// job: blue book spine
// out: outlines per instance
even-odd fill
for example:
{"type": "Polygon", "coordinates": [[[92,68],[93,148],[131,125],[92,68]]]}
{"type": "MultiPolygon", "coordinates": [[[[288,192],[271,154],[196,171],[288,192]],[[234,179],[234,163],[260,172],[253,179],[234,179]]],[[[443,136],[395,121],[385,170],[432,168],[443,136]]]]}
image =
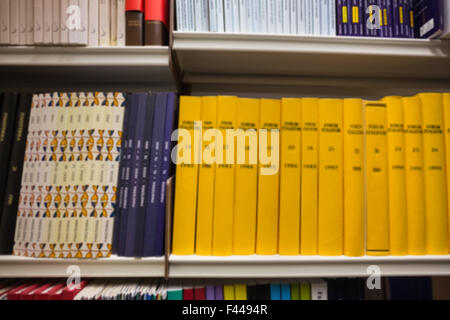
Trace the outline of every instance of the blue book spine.
{"type": "Polygon", "coordinates": [[[291,289],[290,284],[282,284],[281,287],[281,300],[291,300],[291,289]]]}
{"type": "Polygon", "coordinates": [[[137,224],[137,213],[139,201],[140,181],[142,177],[141,173],[142,169],[143,136],[144,135],[145,117],[145,111],[148,94],[142,93],[137,95],[137,101],[138,101],[136,122],[134,122],[135,133],[134,136],[134,141],[132,141],[132,152],[131,163],[130,178],[128,194],[127,227],[126,225],[126,238],[124,256],[131,257],[136,256],[136,243],[135,243],[137,224]]]}
{"type": "Polygon", "coordinates": [[[379,29],[376,30],[376,36],[379,37],[385,37],[383,25],[384,25],[383,16],[383,9],[382,11],[383,4],[383,0],[376,0],[376,4],[378,8],[376,12],[376,13],[378,16],[379,22],[380,24],[379,29]]]}
{"type": "Polygon", "coordinates": [[[126,96],[124,119],[122,130],[122,143],[120,153],[119,173],[117,186],[117,205],[115,209],[114,216],[113,238],[112,247],[112,253],[117,254],[119,250],[120,220],[121,213],[121,209],[123,206],[123,193],[126,168],[128,165],[127,159],[128,141],[128,131],[130,112],[130,107],[131,95],[126,96]]]}
{"type": "Polygon", "coordinates": [[[403,37],[408,38],[410,37],[409,17],[409,0],[401,0],[402,17],[401,22],[401,32],[403,37]]]}
{"type": "Polygon", "coordinates": [[[343,13],[344,7],[344,0],[337,0],[336,3],[336,31],[338,36],[342,36],[345,35],[344,26],[345,25],[344,20],[344,11],[343,13]]]}
{"type": "Polygon", "coordinates": [[[176,122],[178,118],[178,99],[175,93],[169,93],[167,97],[167,102],[165,124],[163,150],[162,163],[161,182],[160,180],[161,189],[159,198],[159,202],[157,219],[156,255],[160,256],[164,254],[165,224],[166,212],[166,181],[172,176],[174,169],[171,159],[171,152],[173,145],[172,146],[171,136],[173,131],[176,127],[176,122]]]}
{"type": "Polygon", "coordinates": [[[442,32],[444,27],[444,18],[443,1],[435,1],[419,0],[414,3],[414,10],[417,38],[435,38],[439,36],[442,32]]]}
{"type": "Polygon", "coordinates": [[[385,36],[391,38],[393,37],[393,28],[392,9],[392,0],[384,0],[383,9],[383,18],[384,20],[383,27],[385,30],[385,36]]]}
{"type": "Polygon", "coordinates": [[[163,150],[165,118],[167,101],[167,93],[158,93],[156,96],[155,112],[153,124],[152,145],[151,149],[150,172],[147,190],[147,203],[145,221],[144,248],[143,256],[148,257],[153,256],[157,256],[156,247],[156,239],[158,232],[157,228],[159,201],[159,197],[161,190],[161,170],[163,150]]]}
{"type": "Polygon", "coordinates": [[[373,15],[375,13],[374,9],[371,7],[374,5],[376,5],[376,0],[365,0],[364,3],[364,36],[369,37],[376,37],[376,29],[369,29],[367,26],[370,20],[370,13],[371,11],[373,15]]]}
{"type": "Polygon", "coordinates": [[[414,18],[414,1],[412,0],[407,0],[408,4],[408,18],[409,36],[411,38],[415,38],[415,32],[414,27],[415,29],[414,18]]]}
{"type": "Polygon", "coordinates": [[[352,35],[355,36],[364,36],[364,31],[366,27],[366,20],[364,19],[365,15],[365,9],[364,0],[352,0],[352,12],[353,28],[352,35]]]}
{"type": "Polygon", "coordinates": [[[281,285],[279,284],[271,284],[270,287],[270,300],[281,300],[281,285]]]}
{"type": "Polygon", "coordinates": [[[133,143],[135,139],[135,124],[137,120],[138,104],[138,99],[137,95],[133,94],[128,96],[128,102],[127,106],[128,110],[128,118],[124,130],[126,130],[126,142],[123,144],[127,146],[123,149],[122,164],[123,168],[121,178],[122,183],[119,195],[120,198],[119,203],[120,214],[118,218],[121,221],[118,221],[119,226],[118,234],[117,253],[122,256],[125,255],[125,251],[126,239],[128,216],[129,200],[128,196],[130,187],[131,167],[131,159],[133,152],[133,143]]]}
{"type": "Polygon", "coordinates": [[[150,172],[151,148],[152,144],[153,124],[155,105],[155,95],[150,93],[146,104],[145,117],[146,125],[145,125],[143,141],[143,152],[142,163],[141,178],[139,188],[139,201],[137,214],[136,245],[136,256],[142,257],[144,254],[144,236],[145,230],[146,208],[146,202],[147,190],[150,172]]]}

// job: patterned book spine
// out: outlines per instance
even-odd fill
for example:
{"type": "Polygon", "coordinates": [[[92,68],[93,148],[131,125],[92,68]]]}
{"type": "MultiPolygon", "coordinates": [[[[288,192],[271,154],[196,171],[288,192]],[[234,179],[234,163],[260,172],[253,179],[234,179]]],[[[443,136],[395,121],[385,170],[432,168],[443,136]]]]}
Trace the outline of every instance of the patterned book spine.
{"type": "Polygon", "coordinates": [[[344,24],[345,26],[344,19],[344,4],[345,0],[337,0],[336,3],[337,23],[337,35],[340,36],[346,35],[345,31],[343,30],[345,29],[344,24]]]}

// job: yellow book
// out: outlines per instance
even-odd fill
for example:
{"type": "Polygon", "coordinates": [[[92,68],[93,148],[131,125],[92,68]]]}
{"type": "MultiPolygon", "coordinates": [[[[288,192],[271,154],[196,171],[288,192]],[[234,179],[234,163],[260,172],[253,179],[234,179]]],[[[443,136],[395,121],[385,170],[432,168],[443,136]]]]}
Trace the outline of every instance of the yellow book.
{"type": "Polygon", "coordinates": [[[443,132],[444,128],[443,113],[443,98],[442,94],[436,93],[427,93],[425,94],[419,94],[422,104],[423,141],[424,155],[425,204],[426,211],[427,241],[427,253],[437,255],[444,254],[448,254],[448,225],[447,202],[446,177],[445,166],[445,141],[443,132]]]}
{"type": "Polygon", "coordinates": [[[309,283],[301,283],[300,286],[300,300],[311,300],[311,287],[309,283]]]}
{"type": "Polygon", "coordinates": [[[180,97],[179,124],[179,128],[185,130],[180,132],[178,144],[178,153],[176,175],[175,197],[174,210],[173,233],[173,238],[172,253],[180,255],[192,255],[195,251],[195,232],[197,201],[198,165],[201,148],[201,138],[199,134],[201,128],[199,124],[201,120],[201,98],[184,96],[180,97]]]}
{"type": "Polygon", "coordinates": [[[363,101],[360,99],[345,99],[343,103],[344,141],[344,254],[347,256],[361,256],[365,254],[365,181],[364,158],[364,132],[363,101]]]}
{"type": "Polygon", "coordinates": [[[387,97],[382,100],[386,103],[387,128],[388,166],[389,214],[390,223],[389,227],[390,249],[390,255],[408,255],[407,212],[406,201],[406,186],[405,163],[405,141],[404,126],[403,103],[401,97],[387,97]]]}
{"type": "Polygon", "coordinates": [[[235,189],[234,212],[233,247],[233,254],[238,255],[250,255],[255,254],[256,240],[257,199],[258,177],[258,132],[260,104],[260,99],[248,99],[238,98],[237,127],[245,133],[240,137],[245,139],[240,142],[239,137],[237,143],[237,153],[242,152],[245,157],[244,161],[237,162],[235,169],[235,189]]]}
{"type": "Polygon", "coordinates": [[[281,112],[281,154],[280,177],[280,191],[279,246],[279,254],[284,255],[299,255],[300,251],[300,212],[301,180],[301,99],[282,99],[281,112]]]}
{"type": "Polygon", "coordinates": [[[260,162],[259,167],[258,198],[257,232],[256,249],[256,254],[267,255],[278,254],[278,229],[279,185],[279,146],[280,110],[281,112],[280,100],[265,99],[261,99],[259,133],[260,131],[259,142],[259,158],[260,162]],[[264,135],[264,129],[268,131],[264,135]]]}
{"type": "MultiPolygon", "coordinates": [[[[218,163],[216,163],[215,168],[214,203],[213,232],[213,255],[218,256],[225,256],[232,255],[233,225],[234,195],[234,182],[235,156],[234,139],[230,139],[225,132],[229,129],[233,130],[236,129],[237,117],[237,97],[218,97],[217,114],[217,126],[223,137],[222,155],[216,154],[218,163]]],[[[217,146],[217,151],[221,146],[217,146]]]]}
{"type": "Polygon", "coordinates": [[[342,117],[343,111],[342,100],[336,99],[319,99],[319,178],[318,233],[318,251],[319,255],[333,256],[342,255],[344,251],[343,249],[344,239],[343,235],[344,231],[343,218],[343,136],[342,132],[343,124],[342,117]]]}
{"type": "Polygon", "coordinates": [[[236,285],[234,286],[235,290],[235,299],[238,300],[247,300],[247,286],[244,284],[240,285],[236,285]]]}
{"type": "Polygon", "coordinates": [[[319,99],[313,98],[303,98],[301,105],[302,111],[301,116],[302,126],[301,146],[302,164],[301,189],[301,234],[300,249],[301,255],[317,255],[318,227],[318,218],[317,214],[318,196],[318,136],[319,106],[319,99]]]}
{"type": "Polygon", "coordinates": [[[366,171],[367,225],[367,255],[389,255],[390,251],[389,240],[389,215],[388,190],[387,157],[387,149],[386,126],[387,122],[386,115],[386,104],[378,102],[366,102],[365,106],[366,118],[365,132],[366,136],[366,171]]]}
{"type": "Polygon", "coordinates": [[[423,160],[422,115],[420,98],[416,97],[403,97],[404,111],[405,143],[406,192],[407,217],[408,251],[410,255],[422,255],[426,254],[426,229],[425,206],[424,183],[423,160]]]}
{"type": "Polygon", "coordinates": [[[235,300],[235,290],[234,285],[224,285],[224,300],[235,300]]]}
{"type": "Polygon", "coordinates": [[[291,286],[291,300],[301,300],[300,285],[299,283],[292,283],[291,286]]]}
{"type": "MultiPolygon", "coordinates": [[[[444,121],[445,131],[446,153],[446,161],[447,165],[446,169],[447,177],[447,192],[448,210],[450,210],[450,169],[448,165],[450,161],[450,93],[444,93],[443,95],[444,107],[444,121]]],[[[449,241],[448,245],[450,250],[450,215],[448,219],[449,225],[448,224],[449,235],[449,241]]]]}
{"type": "MultiPolygon", "coordinates": [[[[205,135],[202,144],[202,162],[199,169],[198,195],[197,206],[197,218],[196,241],[196,255],[212,255],[213,213],[214,199],[214,188],[215,166],[214,162],[215,150],[214,150],[215,136],[208,136],[207,140],[205,135]]],[[[216,128],[217,114],[217,97],[202,97],[202,133],[205,134],[208,130],[216,128]]]]}

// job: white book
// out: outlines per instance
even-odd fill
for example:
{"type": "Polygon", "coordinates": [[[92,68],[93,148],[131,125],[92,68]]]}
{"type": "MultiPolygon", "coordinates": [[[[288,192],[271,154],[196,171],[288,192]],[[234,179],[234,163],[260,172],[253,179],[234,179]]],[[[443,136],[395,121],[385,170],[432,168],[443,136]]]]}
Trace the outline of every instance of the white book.
{"type": "Polygon", "coordinates": [[[329,20],[330,22],[329,13],[329,5],[330,5],[328,0],[321,0],[320,3],[320,22],[321,20],[320,29],[320,34],[323,35],[328,35],[329,33],[329,20]]]}
{"type": "Polygon", "coordinates": [[[223,0],[217,0],[216,4],[217,14],[217,31],[220,32],[225,32],[225,24],[224,9],[224,5],[223,0]]]}
{"type": "Polygon", "coordinates": [[[202,28],[202,5],[201,7],[202,0],[193,0],[194,2],[194,31],[200,32],[203,31],[202,28]]]}
{"type": "Polygon", "coordinates": [[[284,0],[282,1],[283,9],[283,13],[282,17],[283,21],[283,34],[290,34],[290,10],[291,12],[290,5],[290,0],[284,0]]]}
{"type": "Polygon", "coordinates": [[[264,33],[264,34],[268,33],[268,29],[269,25],[268,20],[268,4],[267,0],[260,0],[259,7],[260,5],[260,33],[264,33]]]}
{"type": "Polygon", "coordinates": [[[19,45],[20,39],[20,29],[19,8],[19,1],[17,0],[14,0],[10,1],[10,44],[13,45],[19,45]]]}
{"type": "Polygon", "coordinates": [[[126,19],[125,10],[126,0],[118,0],[117,12],[117,46],[125,46],[126,34],[126,19]]]}
{"type": "Polygon", "coordinates": [[[182,15],[184,20],[183,31],[190,31],[189,28],[190,23],[189,10],[188,0],[180,0],[182,3],[182,15]]]}
{"type": "Polygon", "coordinates": [[[313,23],[313,2],[319,1],[317,0],[304,0],[305,2],[305,8],[304,12],[305,16],[305,35],[313,35],[314,30],[313,23]]]}
{"type": "Polygon", "coordinates": [[[53,44],[53,0],[44,0],[43,7],[43,43],[47,45],[49,45],[53,44]]]}
{"type": "Polygon", "coordinates": [[[224,7],[225,27],[225,32],[232,32],[234,31],[233,16],[233,5],[232,0],[224,0],[224,7]]]}
{"type": "Polygon", "coordinates": [[[327,287],[327,282],[323,280],[312,280],[311,283],[311,300],[328,300],[327,287]]]}
{"type": "Polygon", "coordinates": [[[208,32],[209,30],[209,0],[200,0],[202,1],[201,5],[202,23],[202,31],[204,32],[208,32]]]}
{"type": "Polygon", "coordinates": [[[37,44],[43,44],[44,40],[44,35],[43,24],[44,14],[43,10],[44,10],[43,4],[44,6],[43,0],[34,0],[34,43],[37,44]]]}
{"type": "Polygon", "coordinates": [[[248,33],[248,29],[247,22],[248,22],[247,17],[247,0],[239,0],[239,16],[241,32],[244,33],[248,33]]]}
{"type": "Polygon", "coordinates": [[[10,44],[10,30],[9,32],[10,24],[10,0],[0,0],[0,44],[5,45],[10,44]]]}
{"type": "Polygon", "coordinates": [[[275,11],[276,15],[275,26],[275,32],[279,34],[282,34],[283,32],[283,5],[282,0],[275,0],[275,11]]]}
{"type": "Polygon", "coordinates": [[[61,23],[60,14],[61,11],[60,6],[61,3],[60,0],[53,0],[52,8],[53,12],[52,17],[52,36],[53,44],[55,45],[59,45],[61,41],[60,24],[61,23]]]}
{"type": "Polygon", "coordinates": [[[239,9],[239,0],[232,0],[233,19],[233,32],[240,32],[241,28],[240,28],[239,9]]]}
{"type": "Polygon", "coordinates": [[[322,0],[313,0],[312,3],[312,14],[313,12],[312,21],[313,26],[312,33],[315,35],[320,35],[321,27],[321,18],[320,20],[321,4],[322,0]]]}
{"type": "Polygon", "coordinates": [[[18,0],[19,6],[19,30],[19,45],[23,46],[26,45],[27,29],[26,18],[26,0],[18,0]]]}
{"type": "Polygon", "coordinates": [[[291,15],[290,20],[290,33],[293,34],[297,34],[298,25],[297,14],[298,8],[298,4],[297,0],[290,0],[291,15]]]}
{"type": "Polygon", "coordinates": [[[268,0],[268,33],[276,33],[276,0],[268,0]]]}
{"type": "Polygon", "coordinates": [[[69,5],[69,0],[60,0],[60,44],[65,45],[69,44],[69,32],[67,24],[68,15],[67,12],[69,5]]]}
{"type": "Polygon", "coordinates": [[[26,0],[26,31],[27,29],[26,36],[26,45],[33,45],[34,43],[34,0],[26,0]]]}
{"type": "Polygon", "coordinates": [[[89,7],[88,0],[78,0],[81,12],[81,27],[79,31],[79,42],[78,44],[86,46],[88,45],[88,19],[89,15],[88,10],[89,12],[89,7]]]}
{"type": "Polygon", "coordinates": [[[252,12],[253,4],[253,0],[245,0],[246,4],[246,10],[245,14],[246,26],[247,33],[251,33],[254,32],[253,19],[253,10],[252,12]]]}
{"type": "Polygon", "coordinates": [[[184,18],[182,12],[182,0],[175,0],[175,5],[176,23],[176,30],[179,31],[183,31],[183,20],[184,18]]]}
{"type": "Polygon", "coordinates": [[[329,6],[329,35],[332,36],[336,36],[337,32],[336,31],[336,0],[329,0],[330,5],[329,6]]]}
{"type": "Polygon", "coordinates": [[[109,46],[110,44],[110,1],[108,0],[100,0],[99,13],[99,45],[102,46],[109,46]]]}
{"type": "Polygon", "coordinates": [[[91,47],[98,47],[99,45],[99,0],[89,0],[89,21],[88,34],[89,32],[88,39],[88,45],[91,47]]]}
{"type": "Polygon", "coordinates": [[[252,11],[253,23],[253,32],[256,33],[261,33],[261,11],[260,0],[253,0],[253,7],[252,11]]]}
{"type": "Polygon", "coordinates": [[[217,1],[215,0],[209,0],[209,4],[208,8],[209,14],[209,31],[212,32],[216,32],[218,31],[217,20],[217,8],[216,10],[217,1]]]}
{"type": "Polygon", "coordinates": [[[68,26],[68,31],[69,37],[68,35],[70,45],[78,45],[80,41],[81,21],[81,16],[79,20],[78,21],[77,13],[81,14],[81,10],[80,10],[76,8],[80,8],[80,5],[79,0],[69,0],[69,5],[67,14],[69,26],[68,24],[67,28],[68,26]]]}
{"type": "Polygon", "coordinates": [[[193,32],[194,30],[195,32],[195,13],[194,4],[193,0],[188,0],[189,19],[189,31],[193,32]]]}
{"type": "Polygon", "coordinates": [[[110,0],[110,46],[117,46],[117,23],[118,5],[117,0],[110,0]]]}
{"type": "Polygon", "coordinates": [[[305,25],[304,12],[305,0],[296,0],[297,4],[297,30],[296,34],[300,35],[304,35],[305,33],[305,25]]]}

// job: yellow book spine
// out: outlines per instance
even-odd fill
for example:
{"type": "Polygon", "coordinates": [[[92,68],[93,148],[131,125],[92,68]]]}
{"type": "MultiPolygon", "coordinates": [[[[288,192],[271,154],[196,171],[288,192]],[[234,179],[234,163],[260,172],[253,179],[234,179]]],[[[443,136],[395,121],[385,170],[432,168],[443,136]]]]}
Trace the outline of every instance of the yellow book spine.
{"type": "MultiPolygon", "coordinates": [[[[445,131],[446,153],[446,161],[447,167],[446,165],[447,181],[447,199],[448,203],[447,207],[449,211],[450,209],[450,169],[448,165],[450,161],[450,93],[443,93],[444,109],[444,119],[445,131]]],[[[449,236],[449,240],[448,245],[450,251],[450,214],[448,217],[449,226],[448,224],[449,236]]]]}
{"type": "Polygon", "coordinates": [[[198,157],[201,150],[201,141],[199,133],[201,128],[197,122],[201,122],[201,98],[182,96],[180,100],[179,128],[184,130],[180,131],[180,135],[178,143],[178,153],[176,175],[175,196],[174,211],[172,252],[178,255],[190,255],[195,253],[195,230],[197,202],[198,164],[199,160],[198,157]]]}
{"type": "Polygon", "coordinates": [[[235,298],[236,300],[240,300],[242,301],[247,300],[247,286],[244,284],[240,284],[242,285],[236,285],[234,286],[235,290],[235,298]]]}
{"type": "Polygon", "coordinates": [[[299,255],[300,251],[300,207],[301,185],[301,99],[282,99],[281,124],[281,154],[280,177],[280,191],[279,244],[279,254],[284,255],[299,255]]]}
{"type": "Polygon", "coordinates": [[[443,117],[443,99],[442,94],[436,93],[429,93],[425,94],[419,94],[422,104],[423,137],[424,157],[425,202],[426,214],[427,238],[427,253],[437,255],[448,254],[448,226],[447,203],[446,177],[445,168],[445,141],[443,132],[444,128],[443,117]]]}
{"type": "Polygon", "coordinates": [[[311,285],[308,283],[301,283],[300,286],[300,300],[311,300],[311,285]]]}
{"type": "Polygon", "coordinates": [[[414,255],[425,255],[427,250],[426,247],[426,229],[425,206],[424,183],[423,160],[423,143],[422,134],[423,136],[421,103],[419,97],[403,97],[404,111],[405,145],[406,191],[407,218],[408,250],[409,254],[414,255]]]}
{"type": "Polygon", "coordinates": [[[319,227],[318,238],[318,251],[320,255],[334,256],[343,254],[344,237],[343,212],[343,152],[342,115],[343,113],[342,100],[334,99],[321,99],[319,102],[319,201],[318,210],[319,227]]]}
{"type": "MultiPolygon", "coordinates": [[[[199,169],[199,177],[197,209],[196,249],[196,254],[201,255],[212,255],[212,243],[213,221],[214,193],[215,164],[210,162],[214,160],[214,150],[215,136],[207,137],[212,139],[211,140],[204,138],[202,145],[202,162],[199,169]]],[[[210,130],[216,128],[217,114],[217,97],[202,97],[202,123],[203,135],[210,130]]]]}
{"type": "Polygon", "coordinates": [[[234,285],[225,285],[224,288],[224,300],[228,301],[235,300],[235,290],[234,285]]]}
{"type": "Polygon", "coordinates": [[[318,108],[319,100],[315,98],[304,98],[302,101],[302,110],[301,114],[302,128],[301,146],[302,164],[301,189],[301,237],[300,246],[301,255],[316,255],[318,244],[318,218],[317,214],[318,198],[318,136],[319,106],[318,108]]]}
{"type": "Polygon", "coordinates": [[[367,218],[367,255],[389,255],[390,251],[389,242],[389,218],[388,187],[387,163],[386,114],[386,104],[377,102],[366,102],[365,108],[366,116],[366,124],[365,128],[366,142],[366,186],[367,210],[366,214],[367,218]]]}
{"type": "MultiPolygon", "coordinates": [[[[215,164],[214,206],[213,229],[213,255],[218,256],[227,256],[232,255],[233,225],[234,195],[234,182],[235,156],[234,139],[227,137],[227,130],[235,130],[237,121],[237,97],[218,97],[217,116],[217,126],[223,137],[222,155],[217,155],[216,159],[220,162],[215,164]]],[[[220,145],[216,148],[220,149],[220,145]]]]}
{"type": "Polygon", "coordinates": [[[405,141],[404,126],[403,103],[401,97],[387,97],[383,101],[386,103],[387,123],[388,168],[389,212],[390,225],[389,227],[390,235],[390,253],[393,255],[408,255],[408,249],[407,218],[406,195],[405,155],[405,141]]]}
{"type": "Polygon", "coordinates": [[[365,188],[364,181],[365,177],[364,162],[364,130],[363,101],[360,99],[345,99],[343,103],[344,141],[344,254],[347,256],[361,256],[365,254],[365,188]]]}
{"type": "Polygon", "coordinates": [[[233,254],[238,255],[250,255],[255,254],[256,244],[257,195],[258,181],[258,129],[259,123],[260,99],[244,99],[242,98],[238,100],[238,113],[237,128],[243,130],[238,138],[237,145],[237,153],[241,152],[245,155],[245,159],[237,162],[235,170],[235,186],[233,244],[233,254]]]}
{"type": "Polygon", "coordinates": [[[279,100],[265,99],[261,99],[259,134],[259,152],[260,158],[259,171],[258,194],[257,236],[256,245],[256,254],[269,255],[277,254],[278,250],[279,186],[279,137],[281,104],[279,100]],[[264,135],[264,128],[268,132],[264,135]],[[262,143],[264,139],[268,143],[262,143]]]}

